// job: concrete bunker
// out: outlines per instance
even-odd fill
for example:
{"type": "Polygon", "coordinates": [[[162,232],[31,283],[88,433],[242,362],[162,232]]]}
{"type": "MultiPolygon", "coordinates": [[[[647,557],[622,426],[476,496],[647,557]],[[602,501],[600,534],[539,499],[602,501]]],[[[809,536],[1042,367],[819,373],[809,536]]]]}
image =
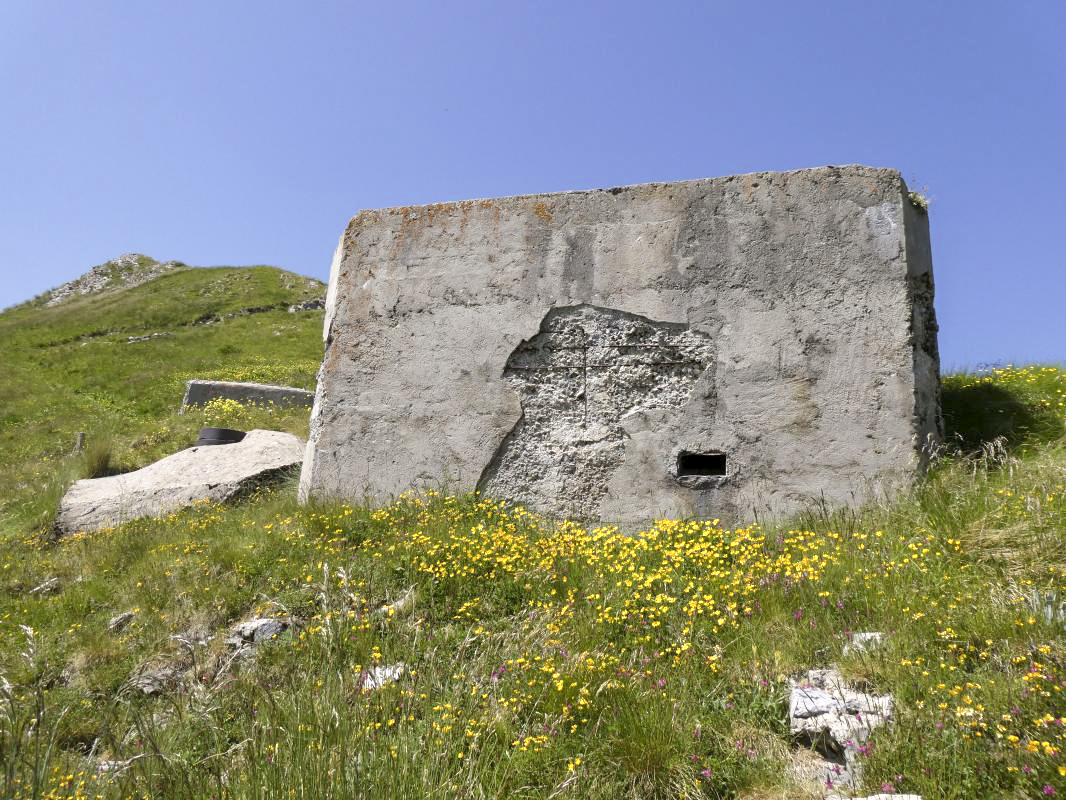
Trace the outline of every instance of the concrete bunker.
{"type": "Polygon", "coordinates": [[[728,524],[787,514],[815,503],[854,504],[909,480],[921,468],[928,445],[941,437],[938,361],[928,217],[914,206],[899,171],[855,165],[367,211],[353,217],[335,252],[326,304],[323,356],[300,487],[300,495],[388,500],[411,488],[473,489],[553,515],[639,527],[655,517],[718,517],[728,524]]]}

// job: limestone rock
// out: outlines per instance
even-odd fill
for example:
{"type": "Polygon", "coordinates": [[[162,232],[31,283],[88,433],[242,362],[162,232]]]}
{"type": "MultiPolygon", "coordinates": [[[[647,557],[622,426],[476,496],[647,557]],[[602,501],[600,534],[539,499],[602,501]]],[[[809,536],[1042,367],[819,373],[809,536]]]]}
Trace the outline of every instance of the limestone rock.
{"type": "Polygon", "coordinates": [[[159,694],[175,686],[181,679],[183,670],[172,664],[164,664],[145,669],[130,680],[130,686],[148,696],[159,694]]]}
{"type": "Polygon", "coordinates": [[[140,254],[129,253],[94,267],[82,276],[51,291],[44,305],[51,307],[75,297],[141,285],[163,274],[185,266],[176,261],[158,262],[151,258],[140,254]]]}
{"type": "Polygon", "coordinates": [[[383,605],[374,612],[376,616],[390,619],[405,614],[413,608],[417,599],[415,587],[410,587],[397,599],[390,603],[383,605]]]}
{"type": "Polygon", "coordinates": [[[104,760],[97,763],[96,767],[96,771],[100,774],[116,775],[128,770],[134,759],[126,760],[104,760]]]}
{"type": "Polygon", "coordinates": [[[867,653],[881,646],[884,642],[884,635],[880,632],[856,632],[851,635],[850,642],[844,645],[843,654],[847,655],[855,653],[867,653]]]}
{"type": "Polygon", "coordinates": [[[53,576],[29,591],[29,594],[34,595],[44,595],[53,593],[59,590],[60,586],[59,578],[53,576]]]}
{"type": "Polygon", "coordinates": [[[826,783],[831,786],[852,788],[861,785],[861,767],[858,757],[872,730],[888,721],[892,715],[893,704],[891,695],[877,695],[856,691],[847,686],[839,672],[833,669],[810,670],[803,680],[793,681],[789,702],[789,721],[791,733],[803,743],[811,746],[826,759],[826,783]]]}
{"type": "Polygon", "coordinates": [[[201,501],[225,501],[277,476],[285,470],[300,463],[304,452],[302,441],[291,434],[273,431],[253,430],[240,442],[226,445],[193,447],[174,454],[134,472],[102,478],[80,480],[74,483],[62,499],[56,525],[60,532],[92,531],[117,525],[134,518],[163,515],[201,501]]]}
{"type": "Polygon", "coordinates": [[[318,310],[325,308],[325,297],[320,297],[311,299],[295,304],[288,306],[288,313],[295,313],[303,311],[318,310]]]}

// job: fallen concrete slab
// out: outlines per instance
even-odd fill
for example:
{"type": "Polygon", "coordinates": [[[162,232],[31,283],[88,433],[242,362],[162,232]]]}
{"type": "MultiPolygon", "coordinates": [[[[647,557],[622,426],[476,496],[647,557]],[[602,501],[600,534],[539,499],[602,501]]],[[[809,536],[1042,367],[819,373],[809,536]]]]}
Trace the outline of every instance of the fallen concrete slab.
{"type": "Polygon", "coordinates": [[[182,406],[182,411],[189,407],[203,406],[209,401],[219,398],[231,399],[247,405],[254,405],[284,407],[312,407],[315,393],[303,389],[268,384],[201,380],[189,380],[187,384],[182,406]]]}
{"type": "Polygon", "coordinates": [[[79,480],[64,494],[57,519],[57,528],[61,533],[88,532],[114,526],[135,518],[160,516],[200,501],[225,501],[276,477],[285,470],[301,463],[305,444],[295,435],[276,431],[252,430],[239,443],[188,448],[134,472],[102,478],[79,480]]]}

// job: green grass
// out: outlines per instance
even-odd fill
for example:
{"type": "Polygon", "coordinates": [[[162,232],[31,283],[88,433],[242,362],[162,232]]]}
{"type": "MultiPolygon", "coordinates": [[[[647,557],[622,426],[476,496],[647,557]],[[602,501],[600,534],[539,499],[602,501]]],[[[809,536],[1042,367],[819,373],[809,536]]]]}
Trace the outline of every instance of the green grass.
{"type": "MultiPolygon", "coordinates": [[[[866,761],[867,791],[918,792],[926,798],[1025,798],[1066,791],[1066,605],[1066,371],[1028,368],[947,377],[944,388],[951,449],[909,494],[848,513],[817,508],[782,527],[725,531],[701,521],[665,521],[636,536],[559,524],[473,496],[411,495],[383,509],[331,504],[298,507],[291,481],[230,506],[207,506],[58,541],[40,534],[49,502],[33,487],[15,492],[0,549],[0,795],[13,797],[294,798],[388,797],[781,798],[816,796],[792,772],[799,755],[787,732],[787,678],[835,662],[853,682],[896,697],[897,721],[875,733],[866,761]],[[254,614],[286,615],[294,627],[235,664],[223,639],[227,627],[254,614]],[[145,666],[165,663],[181,671],[181,683],[171,691],[145,698],[129,681],[145,666]],[[887,645],[864,655],[842,653],[850,631],[884,630],[887,645]],[[406,675],[378,691],[362,690],[368,668],[403,662],[406,675]],[[107,632],[108,620],[126,610],[135,618],[120,634],[107,632]],[[130,763],[123,772],[97,773],[103,759],[130,763]],[[58,577],[58,592],[30,595],[28,589],[58,577]]],[[[36,476],[36,488],[102,465],[102,455],[64,456],[74,433],[99,416],[109,421],[107,466],[137,466],[178,445],[204,420],[300,429],[300,414],[217,408],[188,421],[174,414],[182,380],[195,370],[227,377],[314,376],[300,366],[317,358],[319,314],[289,337],[273,337],[273,326],[304,322],[272,312],[234,319],[147,342],[137,357],[121,342],[97,353],[71,341],[44,374],[32,375],[33,336],[51,337],[36,308],[12,311],[30,321],[14,348],[26,381],[53,381],[68,397],[91,396],[93,404],[51,405],[53,422],[23,406],[1,441],[7,472],[36,476]],[[159,365],[153,380],[128,384],[103,404],[88,377],[64,385],[63,371],[136,375],[146,366],[159,365]]]]}

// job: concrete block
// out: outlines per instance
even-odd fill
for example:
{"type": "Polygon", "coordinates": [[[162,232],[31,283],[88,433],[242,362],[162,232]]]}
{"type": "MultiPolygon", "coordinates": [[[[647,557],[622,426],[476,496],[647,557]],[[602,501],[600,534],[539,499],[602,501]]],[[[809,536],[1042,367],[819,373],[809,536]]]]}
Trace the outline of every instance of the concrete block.
{"type": "Polygon", "coordinates": [[[76,480],[62,498],[55,526],[61,534],[96,531],[142,517],[159,517],[204,501],[220,503],[230,500],[281,476],[301,461],[305,443],[291,434],[277,431],[251,430],[238,444],[192,447],[175,453],[133,472],[100,478],[76,480]]]}
{"type": "Polygon", "coordinates": [[[350,223],[335,253],[326,303],[324,356],[301,478],[301,495],[387,499],[409,488],[428,485],[480,490],[553,515],[637,525],[656,517],[718,517],[729,523],[793,512],[811,503],[858,504],[875,488],[899,485],[922,468],[926,443],[940,439],[939,374],[927,217],[909,201],[907,188],[896,170],[848,166],[360,212],[350,223]]]}
{"type": "Polygon", "coordinates": [[[201,380],[189,380],[187,384],[182,406],[183,410],[191,406],[203,406],[212,399],[223,398],[235,400],[243,404],[272,405],[279,407],[312,407],[315,393],[302,389],[265,384],[201,380]]]}

